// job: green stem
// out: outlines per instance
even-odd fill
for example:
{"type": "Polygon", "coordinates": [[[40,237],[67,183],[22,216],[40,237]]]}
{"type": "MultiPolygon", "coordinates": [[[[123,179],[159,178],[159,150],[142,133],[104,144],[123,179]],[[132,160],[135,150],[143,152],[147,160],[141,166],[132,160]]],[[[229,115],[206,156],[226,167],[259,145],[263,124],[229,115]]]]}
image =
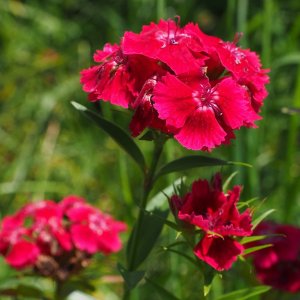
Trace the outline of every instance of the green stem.
{"type": "Polygon", "coordinates": [[[143,194],[141,200],[139,204],[139,213],[138,218],[136,224],[136,229],[134,232],[132,244],[133,251],[131,253],[128,263],[128,269],[132,271],[133,270],[134,258],[136,254],[139,233],[142,222],[144,217],[145,209],[147,203],[147,199],[153,185],[153,180],[157,165],[161,154],[163,149],[164,144],[166,140],[165,137],[158,137],[158,139],[154,140],[154,150],[152,160],[150,167],[146,173],[144,180],[144,185],[143,194]]]}
{"type": "Polygon", "coordinates": [[[55,283],[55,290],[54,299],[57,300],[63,300],[66,298],[63,295],[63,288],[64,282],[59,280],[56,280],[55,283]]]}
{"type": "Polygon", "coordinates": [[[166,18],[166,5],[165,0],[157,0],[157,7],[156,5],[157,12],[157,16],[158,22],[161,18],[162,19],[166,18]]]}
{"type": "MultiPolygon", "coordinates": [[[[133,232],[132,241],[132,250],[128,259],[128,271],[134,271],[134,261],[136,254],[138,242],[138,238],[140,234],[141,226],[144,218],[147,201],[149,193],[150,193],[154,183],[154,177],[159,160],[162,153],[163,147],[166,141],[166,136],[158,136],[154,141],[154,149],[151,164],[145,175],[144,179],[143,192],[139,206],[139,214],[136,222],[135,229],[133,232]]],[[[126,300],[130,299],[130,291],[126,290],[123,299],[126,300]]]]}

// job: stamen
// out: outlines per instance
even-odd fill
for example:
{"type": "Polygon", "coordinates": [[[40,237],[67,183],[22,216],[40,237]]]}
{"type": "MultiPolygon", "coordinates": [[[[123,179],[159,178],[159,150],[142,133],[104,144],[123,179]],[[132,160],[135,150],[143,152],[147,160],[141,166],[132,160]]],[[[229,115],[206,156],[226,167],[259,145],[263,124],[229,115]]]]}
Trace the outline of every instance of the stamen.
{"type": "Polygon", "coordinates": [[[233,43],[236,45],[242,37],[243,35],[243,33],[242,32],[239,32],[235,33],[235,34],[234,38],[233,43]]]}

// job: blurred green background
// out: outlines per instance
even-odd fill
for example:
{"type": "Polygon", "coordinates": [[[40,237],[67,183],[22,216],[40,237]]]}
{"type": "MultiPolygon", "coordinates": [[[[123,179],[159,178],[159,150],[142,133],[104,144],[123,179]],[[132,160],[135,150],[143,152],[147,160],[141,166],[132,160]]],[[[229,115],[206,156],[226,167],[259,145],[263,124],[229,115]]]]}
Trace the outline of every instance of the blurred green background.
{"type": "MultiPolygon", "coordinates": [[[[257,51],[261,56],[264,67],[271,69],[271,82],[268,86],[269,95],[262,110],[263,120],[258,123],[259,129],[241,130],[232,144],[205,154],[214,157],[250,163],[254,168],[225,168],[221,171],[227,176],[234,171],[239,170],[234,182],[244,185],[243,200],[258,196],[263,202],[262,209],[277,208],[272,218],[285,223],[300,225],[300,182],[299,115],[300,103],[300,2],[296,0],[200,0],[178,0],[174,1],[160,0],[113,0],[109,1],[71,0],[26,1],[0,0],[0,194],[0,217],[12,212],[28,200],[49,199],[60,200],[64,195],[77,194],[115,216],[132,224],[135,215],[134,200],[139,192],[141,183],[137,167],[126,156],[113,141],[76,111],[69,102],[76,101],[93,108],[82,91],[79,81],[79,71],[92,65],[92,54],[97,49],[101,49],[105,42],[118,43],[125,30],[139,31],[142,25],[163,17],[181,16],[181,25],[191,21],[197,22],[205,33],[216,35],[225,40],[233,40],[235,31],[245,33],[239,45],[257,51]]],[[[127,112],[102,104],[101,109],[104,115],[127,127],[130,117],[127,112]]],[[[192,152],[185,150],[174,141],[169,141],[163,159],[170,160],[192,152]]],[[[200,176],[209,178],[217,169],[203,169],[184,173],[190,176],[188,182],[200,176]]],[[[155,187],[157,191],[183,174],[171,175],[155,187]]],[[[148,156],[152,152],[149,142],[138,142],[148,156]]],[[[1,277],[6,276],[7,269],[0,263],[1,277]]],[[[116,295],[122,285],[116,283],[116,295]]]]}

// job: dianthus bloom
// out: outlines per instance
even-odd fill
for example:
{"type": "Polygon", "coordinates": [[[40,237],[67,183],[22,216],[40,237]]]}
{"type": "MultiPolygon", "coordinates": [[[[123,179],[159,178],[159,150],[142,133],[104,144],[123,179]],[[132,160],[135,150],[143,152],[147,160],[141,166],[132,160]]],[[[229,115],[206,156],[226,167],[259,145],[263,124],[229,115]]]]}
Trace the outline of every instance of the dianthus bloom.
{"type": "Polygon", "coordinates": [[[240,214],[236,206],[240,196],[241,186],[234,186],[233,190],[229,190],[226,194],[222,190],[221,178],[219,174],[215,174],[210,184],[207,180],[197,180],[192,185],[192,190],[182,197],[175,195],[169,200],[174,214],[179,222],[183,221],[192,225],[202,230],[203,234],[202,238],[194,248],[194,254],[199,258],[207,263],[217,270],[221,271],[229,269],[234,261],[236,260],[238,255],[242,254],[244,248],[239,242],[234,239],[235,236],[248,236],[252,234],[251,225],[251,215],[249,209],[240,214]]]}
{"type": "Polygon", "coordinates": [[[0,252],[5,258],[8,264],[17,269],[22,269],[28,267],[33,267],[36,272],[44,276],[49,276],[59,280],[63,280],[86,265],[88,261],[94,253],[100,252],[104,254],[109,254],[117,251],[121,249],[121,242],[118,234],[126,229],[126,225],[122,222],[114,220],[110,215],[105,214],[96,208],[86,203],[84,199],[76,196],[68,196],[58,203],[48,200],[31,203],[26,205],[20,210],[13,215],[4,217],[0,225],[0,252]]]}
{"type": "Polygon", "coordinates": [[[260,119],[259,112],[267,93],[265,86],[269,81],[267,74],[268,70],[262,69],[261,63],[257,54],[247,49],[243,49],[237,46],[238,38],[231,42],[226,42],[216,37],[204,34],[196,24],[190,23],[181,28],[178,22],[171,20],[162,20],[157,24],[153,23],[143,27],[141,33],[125,32],[119,45],[106,44],[102,50],[97,50],[94,56],[95,65],[81,72],[81,81],[84,91],[88,93],[91,101],[103,100],[119,106],[133,110],[134,114],[129,127],[132,135],[137,136],[146,128],[152,128],[173,136],[180,144],[189,149],[198,150],[210,150],[222,144],[229,143],[230,139],[235,138],[234,131],[243,126],[250,127],[256,127],[254,122],[260,119]]]}
{"type": "Polygon", "coordinates": [[[294,293],[300,292],[300,228],[289,225],[278,224],[270,222],[262,222],[255,230],[253,234],[256,235],[271,235],[263,240],[251,244],[251,246],[257,246],[265,244],[272,244],[273,246],[252,253],[254,266],[256,271],[257,278],[264,284],[272,286],[274,288],[294,293]]]}

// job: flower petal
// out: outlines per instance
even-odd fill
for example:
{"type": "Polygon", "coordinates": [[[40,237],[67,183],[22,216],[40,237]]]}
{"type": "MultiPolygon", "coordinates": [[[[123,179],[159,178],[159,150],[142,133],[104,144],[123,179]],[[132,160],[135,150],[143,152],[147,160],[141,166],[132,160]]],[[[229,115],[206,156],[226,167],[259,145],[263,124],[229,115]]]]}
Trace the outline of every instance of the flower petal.
{"type": "Polygon", "coordinates": [[[154,89],[153,96],[154,106],[158,113],[160,119],[165,119],[167,124],[173,126],[177,128],[181,128],[184,124],[188,116],[196,109],[198,104],[192,97],[193,89],[188,86],[174,76],[169,74],[162,78],[162,81],[157,83],[154,89]]]}
{"type": "Polygon", "coordinates": [[[85,251],[91,254],[96,253],[98,250],[98,241],[97,237],[94,232],[90,229],[88,225],[82,224],[73,224],[71,227],[71,235],[73,242],[77,248],[83,251],[85,251]]]}
{"type": "Polygon", "coordinates": [[[243,246],[236,241],[226,236],[224,239],[217,237],[212,237],[205,235],[199,243],[198,243],[194,249],[194,254],[199,258],[204,261],[215,269],[219,271],[228,270],[232,266],[233,262],[237,260],[237,256],[243,252],[243,246]]]}
{"type": "Polygon", "coordinates": [[[19,241],[13,245],[9,253],[6,257],[6,260],[8,264],[17,269],[21,269],[30,266],[34,265],[40,252],[37,246],[34,244],[28,241],[22,240],[24,241],[19,241]]]}
{"type": "Polygon", "coordinates": [[[222,127],[220,126],[212,109],[205,107],[200,107],[196,110],[188,118],[185,124],[178,134],[175,135],[175,139],[186,148],[194,150],[210,150],[215,147],[221,144],[225,139],[226,133],[222,127]]]}
{"type": "Polygon", "coordinates": [[[218,96],[217,96],[215,101],[222,113],[223,118],[226,124],[232,129],[237,129],[241,127],[246,122],[252,123],[255,121],[260,119],[261,117],[254,112],[250,105],[250,99],[247,90],[236,83],[237,82],[230,77],[227,77],[218,83],[214,88],[218,96]]]}

